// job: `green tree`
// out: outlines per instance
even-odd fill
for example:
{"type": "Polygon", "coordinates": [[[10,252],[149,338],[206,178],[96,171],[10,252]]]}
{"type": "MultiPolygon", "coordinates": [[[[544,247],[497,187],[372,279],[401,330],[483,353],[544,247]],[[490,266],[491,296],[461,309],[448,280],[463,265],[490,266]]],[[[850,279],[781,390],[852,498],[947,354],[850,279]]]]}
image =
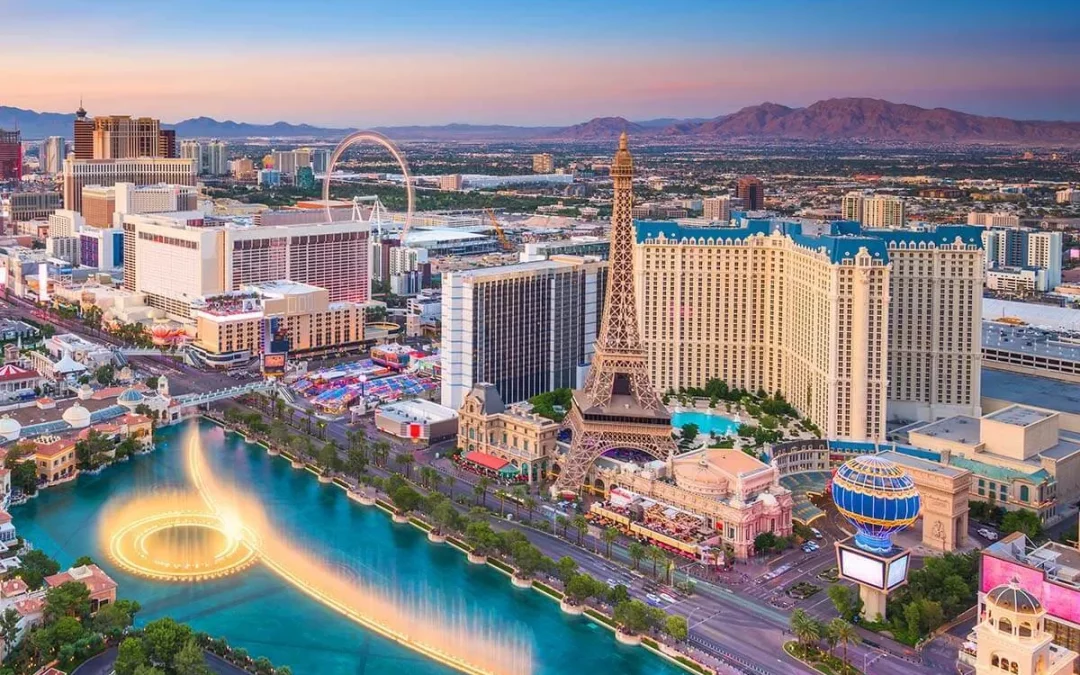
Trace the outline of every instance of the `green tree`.
{"type": "Polygon", "coordinates": [[[368,461],[367,453],[358,448],[353,448],[348,451],[345,470],[348,474],[354,478],[359,479],[362,475],[366,473],[368,461]]]}
{"type": "Polygon", "coordinates": [[[624,585],[618,584],[607,592],[607,598],[609,603],[613,606],[615,606],[622,602],[629,600],[631,597],[628,588],[624,585]]]}
{"type": "Polygon", "coordinates": [[[565,584],[565,592],[568,599],[572,604],[580,605],[596,592],[596,580],[586,574],[573,574],[565,584]]]}
{"type": "Polygon", "coordinates": [[[583,515],[577,515],[572,518],[571,524],[578,533],[578,545],[583,547],[584,536],[588,529],[588,522],[583,515]]]}
{"type": "Polygon", "coordinates": [[[148,664],[148,658],[143,648],[140,640],[132,637],[128,637],[121,642],[118,648],[117,657],[114,665],[115,675],[134,675],[138,667],[148,664]]]}
{"type": "Polygon", "coordinates": [[[44,611],[46,622],[50,623],[61,617],[72,617],[77,620],[81,620],[89,616],[90,610],[90,594],[86,584],[70,581],[48,589],[45,596],[45,606],[44,611]]]}
{"type": "Polygon", "coordinates": [[[176,654],[172,662],[172,668],[176,675],[210,675],[212,672],[208,666],[202,650],[193,638],[189,638],[176,654]]]}
{"type": "Polygon", "coordinates": [[[519,576],[525,578],[531,578],[543,566],[544,560],[544,556],[537,547],[526,541],[517,544],[512,551],[512,560],[517,570],[519,576]]]}
{"type": "Polygon", "coordinates": [[[790,616],[789,621],[791,631],[796,637],[804,654],[807,649],[820,639],[821,635],[820,624],[801,609],[796,609],[790,616]]]}
{"type": "Polygon", "coordinates": [[[665,631],[674,639],[681,642],[687,639],[689,632],[688,625],[685,617],[677,615],[671,615],[666,618],[665,631]]]}
{"type": "Polygon", "coordinates": [[[338,456],[337,447],[331,442],[326,442],[319,451],[318,461],[324,468],[326,472],[331,473],[337,471],[340,467],[340,460],[338,456]]]}
{"type": "Polygon", "coordinates": [[[1038,515],[1032,511],[1025,509],[1021,509],[1014,511],[1009,511],[1005,513],[1001,521],[1001,528],[1002,532],[1007,534],[1015,532],[1021,532],[1031,540],[1038,539],[1042,534],[1042,524],[1038,515]]]}
{"type": "Polygon", "coordinates": [[[406,452],[396,454],[395,459],[395,463],[399,466],[406,478],[410,478],[411,474],[411,468],[415,461],[415,457],[410,453],[406,452]]]}
{"type": "Polygon", "coordinates": [[[562,529],[562,536],[565,538],[567,534],[567,530],[570,523],[570,519],[563,515],[557,515],[555,521],[556,529],[562,529]]]}
{"type": "Polygon", "coordinates": [[[693,443],[699,434],[699,427],[693,423],[688,423],[683,425],[680,429],[681,440],[684,444],[689,445],[693,443]]]}
{"type": "Polygon", "coordinates": [[[647,551],[644,545],[636,541],[632,541],[628,546],[627,552],[632,562],[635,570],[639,569],[640,562],[647,556],[647,551]]]}
{"type": "Polygon", "coordinates": [[[148,664],[144,664],[137,667],[134,672],[134,675],[168,675],[166,671],[148,664]]]}
{"type": "Polygon", "coordinates": [[[777,536],[772,531],[767,531],[757,535],[754,540],[754,547],[755,551],[762,554],[771,552],[776,549],[778,540],[777,536]]]}
{"type": "Polygon", "coordinates": [[[862,600],[858,597],[858,593],[851,588],[847,586],[839,584],[833,584],[828,587],[827,594],[833,605],[840,617],[847,621],[854,621],[856,616],[860,614],[862,610],[862,600]]]}
{"type": "Polygon", "coordinates": [[[151,622],[146,625],[143,632],[143,647],[150,660],[156,664],[172,664],[175,657],[189,640],[193,637],[191,628],[186,625],[178,623],[173,618],[165,617],[151,622]]]}
{"type": "Polygon", "coordinates": [[[648,629],[650,624],[649,608],[642,602],[638,600],[628,600],[615,605],[613,613],[613,620],[626,633],[634,634],[642,632],[648,629]]]}
{"type": "Polygon", "coordinates": [[[578,568],[578,564],[571,556],[562,556],[556,563],[556,576],[566,584],[577,572],[578,568]]]}
{"type": "Polygon", "coordinates": [[[475,555],[489,555],[495,552],[498,544],[498,536],[487,522],[478,520],[474,520],[467,525],[465,533],[465,540],[473,549],[475,555]]]}
{"type": "Polygon", "coordinates": [[[18,461],[9,466],[11,473],[11,481],[12,487],[17,489],[27,495],[32,496],[37,492],[37,487],[38,477],[35,462],[31,460],[29,461],[18,461]]]}
{"type": "Polygon", "coordinates": [[[839,617],[832,620],[828,625],[828,629],[835,641],[843,646],[843,659],[844,663],[848,663],[848,644],[858,644],[861,640],[861,636],[852,624],[839,617]]]}
{"type": "Polygon", "coordinates": [[[47,630],[50,633],[55,649],[59,649],[60,646],[73,643],[82,637],[85,631],[78,619],[72,616],[63,616],[54,621],[47,630]]]}
{"type": "Polygon", "coordinates": [[[606,549],[606,557],[611,558],[611,551],[613,543],[618,540],[620,533],[619,529],[615,527],[607,527],[602,531],[602,536],[606,549]]]}
{"type": "Polygon", "coordinates": [[[658,573],[658,564],[666,560],[666,555],[663,550],[656,546],[651,545],[646,548],[646,555],[652,564],[653,568],[652,573],[653,577],[657,577],[658,573]]]}
{"type": "Polygon", "coordinates": [[[18,624],[21,619],[19,612],[13,607],[9,606],[0,617],[0,637],[6,645],[13,645],[18,636],[19,630],[18,624]]]}
{"type": "Polygon", "coordinates": [[[92,620],[92,626],[94,630],[108,636],[113,636],[119,634],[125,629],[132,625],[135,615],[141,608],[138,602],[126,600],[119,600],[99,608],[92,620]]]}
{"type": "Polygon", "coordinates": [[[39,588],[44,582],[44,577],[59,573],[60,565],[37,548],[25,553],[20,558],[21,564],[14,573],[21,578],[32,589],[39,588]]]}

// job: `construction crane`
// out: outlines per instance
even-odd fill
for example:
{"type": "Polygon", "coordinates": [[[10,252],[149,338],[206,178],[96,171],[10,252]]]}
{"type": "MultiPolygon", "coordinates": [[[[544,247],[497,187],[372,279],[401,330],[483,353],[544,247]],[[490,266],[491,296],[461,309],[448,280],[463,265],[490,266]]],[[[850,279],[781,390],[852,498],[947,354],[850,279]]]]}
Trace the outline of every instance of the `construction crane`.
{"type": "Polygon", "coordinates": [[[492,226],[496,233],[499,244],[503,251],[510,252],[514,250],[514,245],[510,242],[501,226],[497,220],[493,209],[487,208],[489,209],[485,209],[492,226]]]}

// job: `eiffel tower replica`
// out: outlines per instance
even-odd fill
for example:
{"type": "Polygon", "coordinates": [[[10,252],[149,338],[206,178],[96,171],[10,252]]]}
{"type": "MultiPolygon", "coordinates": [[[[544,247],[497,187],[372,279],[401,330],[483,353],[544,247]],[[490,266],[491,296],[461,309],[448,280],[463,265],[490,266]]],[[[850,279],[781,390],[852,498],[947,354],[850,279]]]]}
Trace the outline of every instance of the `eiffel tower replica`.
{"type": "Polygon", "coordinates": [[[583,389],[574,391],[571,410],[562,424],[572,432],[572,442],[561,471],[552,489],[552,494],[578,493],[593,462],[606,452],[616,449],[636,449],[666,462],[675,454],[670,415],[652,387],[638,330],[634,282],[632,200],[633,163],[625,131],[621,136],[611,169],[614,191],[607,291],[600,332],[596,341],[594,357],[583,389]]]}

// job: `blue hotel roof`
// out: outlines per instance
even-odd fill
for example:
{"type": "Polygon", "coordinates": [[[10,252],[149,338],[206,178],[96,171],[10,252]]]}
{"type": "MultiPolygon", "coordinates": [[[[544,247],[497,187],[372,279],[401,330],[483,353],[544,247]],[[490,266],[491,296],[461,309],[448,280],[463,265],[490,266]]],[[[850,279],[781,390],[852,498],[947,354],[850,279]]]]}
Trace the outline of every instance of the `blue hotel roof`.
{"type": "Polygon", "coordinates": [[[952,244],[958,237],[966,244],[982,247],[981,228],[976,226],[939,226],[932,230],[925,231],[873,229],[863,231],[859,223],[851,221],[839,221],[828,224],[828,234],[804,234],[802,223],[763,219],[743,219],[740,227],[705,227],[685,226],[673,221],[635,221],[637,243],[661,237],[677,241],[683,239],[725,241],[738,242],[757,235],[766,236],[774,232],[784,233],[800,246],[812,250],[825,250],[832,263],[839,263],[853,258],[864,247],[872,257],[887,262],[889,245],[900,246],[925,245],[940,246],[952,244]]]}

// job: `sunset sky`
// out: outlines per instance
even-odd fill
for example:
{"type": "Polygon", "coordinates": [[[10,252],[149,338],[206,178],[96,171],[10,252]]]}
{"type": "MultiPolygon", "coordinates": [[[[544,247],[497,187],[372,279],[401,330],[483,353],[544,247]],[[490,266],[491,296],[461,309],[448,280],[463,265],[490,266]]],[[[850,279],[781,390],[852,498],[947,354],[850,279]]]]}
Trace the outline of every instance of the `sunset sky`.
{"type": "Polygon", "coordinates": [[[82,95],[91,114],[143,114],[172,122],[199,115],[253,122],[285,121],[347,126],[450,123],[569,124],[608,114],[639,120],[657,117],[712,117],[765,101],[801,106],[829,97],[859,96],[1027,119],[1080,119],[1080,9],[1075,1],[1041,0],[1031,3],[955,0],[893,2],[669,0],[522,0],[369,1],[183,0],[172,2],[110,0],[0,0],[0,104],[53,112],[73,111],[82,95]]]}

